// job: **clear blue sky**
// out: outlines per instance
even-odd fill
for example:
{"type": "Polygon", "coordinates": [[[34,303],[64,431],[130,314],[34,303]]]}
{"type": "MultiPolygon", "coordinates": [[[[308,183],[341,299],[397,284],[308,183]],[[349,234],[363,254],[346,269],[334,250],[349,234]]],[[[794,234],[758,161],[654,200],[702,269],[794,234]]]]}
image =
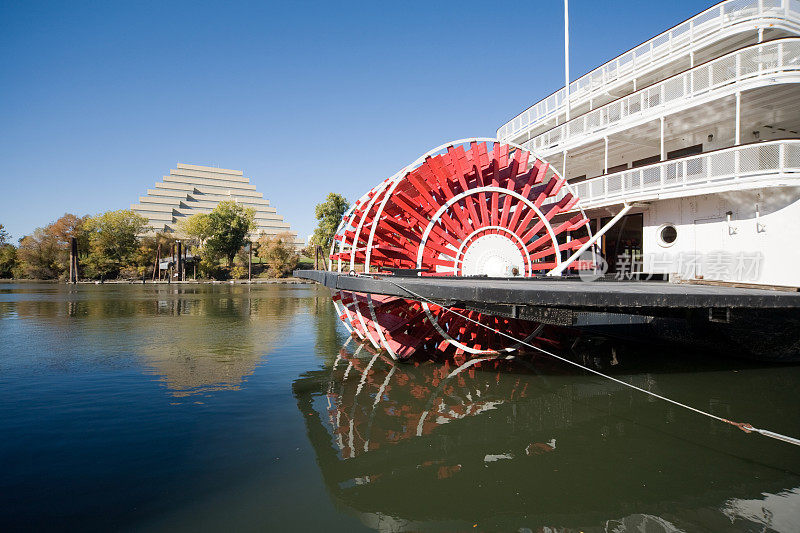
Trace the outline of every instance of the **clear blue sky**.
{"type": "MultiPolygon", "coordinates": [[[[0,220],[16,239],[70,211],[80,215],[127,207],[179,162],[241,169],[304,239],[314,228],[313,207],[333,190],[351,200],[431,147],[455,138],[495,135],[496,127],[563,84],[563,5],[562,1],[493,2],[200,2],[42,2],[5,0],[0,6],[0,220]]],[[[571,70],[573,78],[715,3],[704,1],[636,2],[574,0],[571,4],[571,70]]]]}

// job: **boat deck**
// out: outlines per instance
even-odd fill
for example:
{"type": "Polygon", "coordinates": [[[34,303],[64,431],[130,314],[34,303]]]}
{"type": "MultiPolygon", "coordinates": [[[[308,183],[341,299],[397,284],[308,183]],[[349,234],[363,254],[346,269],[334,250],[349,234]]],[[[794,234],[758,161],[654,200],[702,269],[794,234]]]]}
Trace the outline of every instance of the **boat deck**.
{"type": "Polygon", "coordinates": [[[579,279],[505,278],[411,277],[385,275],[355,276],[324,271],[299,270],[293,274],[297,277],[313,280],[332,289],[419,299],[416,294],[448,306],[460,303],[487,305],[550,307],[578,310],[642,314],[674,314],[675,311],[706,308],[800,310],[800,292],[726,286],[670,283],[662,281],[607,281],[585,282],[579,279]],[[652,313],[660,309],[663,313],[652,313]]]}

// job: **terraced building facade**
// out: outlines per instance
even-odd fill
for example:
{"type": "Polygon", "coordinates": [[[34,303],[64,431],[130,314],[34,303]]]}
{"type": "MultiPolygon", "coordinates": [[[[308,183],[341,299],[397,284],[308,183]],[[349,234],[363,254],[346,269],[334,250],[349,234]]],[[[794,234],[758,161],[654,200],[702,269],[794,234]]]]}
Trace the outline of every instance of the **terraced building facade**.
{"type": "Polygon", "coordinates": [[[133,211],[148,219],[153,231],[175,232],[180,220],[197,213],[209,213],[220,201],[233,200],[242,205],[255,209],[255,220],[257,227],[252,237],[256,238],[262,233],[269,235],[287,232],[292,235],[296,245],[302,246],[303,242],[297,239],[297,235],[263,196],[240,170],[236,170],[179,163],[170,173],[155,184],[155,188],[147,190],[147,196],[139,197],[139,203],[130,205],[133,211]]]}

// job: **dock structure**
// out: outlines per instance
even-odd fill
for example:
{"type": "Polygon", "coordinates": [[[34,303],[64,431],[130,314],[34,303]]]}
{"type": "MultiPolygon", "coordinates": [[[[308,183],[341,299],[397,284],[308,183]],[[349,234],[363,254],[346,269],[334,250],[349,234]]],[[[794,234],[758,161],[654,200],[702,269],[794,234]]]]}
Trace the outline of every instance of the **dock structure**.
{"type": "Polygon", "coordinates": [[[800,311],[800,292],[711,285],[669,283],[662,281],[605,281],[587,282],[574,278],[471,278],[444,276],[404,277],[372,274],[355,276],[325,271],[298,271],[293,274],[297,277],[313,280],[332,289],[413,299],[417,300],[421,296],[446,306],[469,307],[483,306],[496,314],[504,307],[516,317],[525,318],[526,308],[545,308],[656,316],[684,315],[687,309],[779,309],[800,311]]]}
{"type": "Polygon", "coordinates": [[[400,299],[438,305],[445,309],[473,311],[488,321],[485,326],[491,328],[492,317],[503,317],[516,321],[576,328],[587,333],[614,336],[636,341],[691,343],[722,355],[769,361],[787,362],[800,360],[800,293],[795,290],[780,290],[658,281],[603,281],[587,282],[574,278],[471,278],[447,276],[424,276],[410,277],[380,274],[354,275],[325,271],[297,270],[294,276],[315,281],[329,288],[336,294],[353,296],[339,300],[353,302],[345,313],[355,313],[368,323],[370,311],[357,303],[400,299]]]}

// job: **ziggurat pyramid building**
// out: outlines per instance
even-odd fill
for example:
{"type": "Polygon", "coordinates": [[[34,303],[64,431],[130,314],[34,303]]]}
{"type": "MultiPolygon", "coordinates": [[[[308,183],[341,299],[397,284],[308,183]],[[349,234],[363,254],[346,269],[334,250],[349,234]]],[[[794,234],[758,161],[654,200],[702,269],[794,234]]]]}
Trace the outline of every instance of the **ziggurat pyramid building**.
{"type": "Polygon", "coordinates": [[[244,206],[254,208],[257,228],[252,236],[256,238],[262,233],[270,235],[286,232],[291,234],[296,245],[301,246],[303,242],[297,239],[297,235],[263,196],[241,171],[178,163],[176,169],[170,170],[170,174],[155,184],[155,189],[147,189],[147,196],[139,197],[139,203],[130,205],[133,211],[149,220],[149,224],[153,231],[176,232],[178,222],[186,217],[199,213],[210,213],[220,201],[233,200],[244,206]]]}

